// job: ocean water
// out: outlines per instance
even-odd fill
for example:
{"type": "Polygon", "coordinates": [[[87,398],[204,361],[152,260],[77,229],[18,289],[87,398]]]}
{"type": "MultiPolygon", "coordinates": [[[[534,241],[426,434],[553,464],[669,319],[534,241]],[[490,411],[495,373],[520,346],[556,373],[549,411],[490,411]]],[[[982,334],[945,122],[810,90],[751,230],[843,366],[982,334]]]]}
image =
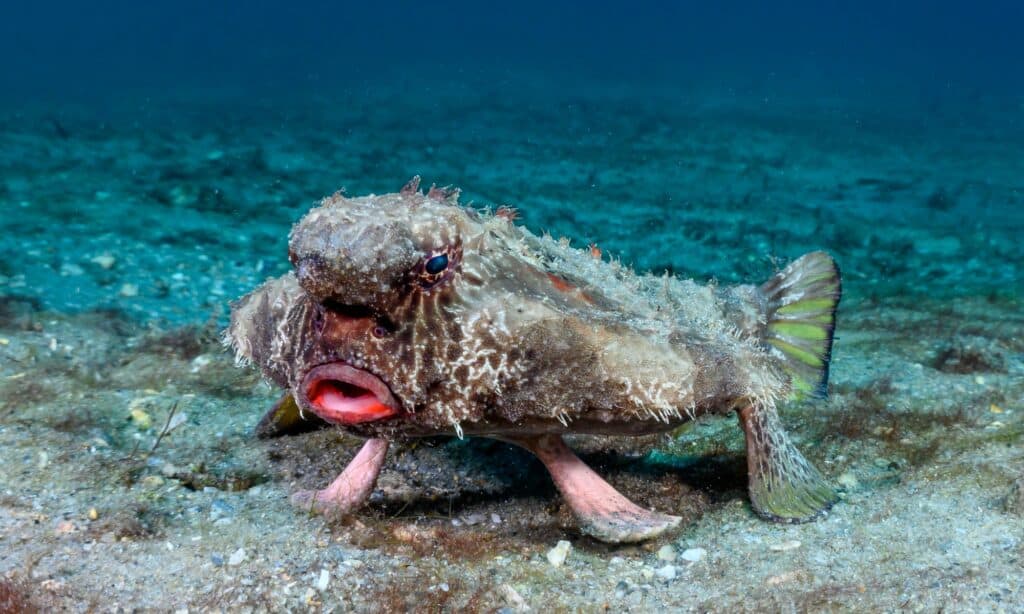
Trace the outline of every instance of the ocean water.
{"type": "Polygon", "coordinates": [[[415,610],[657,610],[1018,610],[1024,607],[1024,337],[1020,298],[1024,260],[1024,5],[1016,2],[736,2],[716,3],[379,3],[45,3],[0,9],[0,444],[0,607],[53,608],[415,610]],[[756,519],[743,496],[742,442],[732,422],[711,422],[657,444],[662,456],[599,453],[596,461],[633,499],[684,516],[684,528],[650,547],[609,548],[577,533],[536,465],[513,451],[457,442],[400,452],[365,515],[339,527],[293,510],[287,493],[326,482],[354,452],[353,441],[325,432],[267,442],[254,440],[250,430],[276,395],[216,343],[231,301],[288,269],[287,232],[318,199],[343,188],[350,195],[396,191],[415,174],[427,184],[455,185],[472,206],[514,206],[527,228],[599,247],[638,270],[727,283],[762,282],[786,262],[815,249],[830,251],[844,273],[829,400],[784,411],[797,439],[845,496],[832,514],[818,523],[782,527],[756,519]],[[551,566],[545,554],[562,538],[574,543],[564,567],[551,566]]]}

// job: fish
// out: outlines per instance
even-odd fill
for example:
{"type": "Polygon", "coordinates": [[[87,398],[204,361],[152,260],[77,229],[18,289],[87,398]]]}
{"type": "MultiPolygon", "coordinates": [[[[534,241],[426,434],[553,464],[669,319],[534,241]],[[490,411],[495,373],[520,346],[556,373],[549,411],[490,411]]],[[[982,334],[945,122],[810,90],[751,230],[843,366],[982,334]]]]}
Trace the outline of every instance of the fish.
{"type": "Polygon", "coordinates": [[[583,249],[518,224],[514,208],[482,209],[460,205],[457,189],[435,187],[423,191],[417,176],[396,193],[351,197],[339,192],[321,200],[292,227],[287,252],[292,269],[234,302],[225,340],[241,363],[251,363],[285,392],[256,429],[265,436],[326,423],[366,440],[345,470],[326,489],[295,492],[293,503],[324,515],[349,514],[363,505],[373,490],[391,442],[432,436],[487,437],[518,445],[540,458],[585,535],[610,543],[640,542],[678,526],[681,518],[637,506],[586,465],[565,442],[564,436],[640,436],[668,432],[702,416],[736,414],[745,435],[749,500],[756,515],[777,522],[806,522],[824,515],[839,498],[836,491],[794,445],[780,419],[778,405],[796,398],[823,398],[826,392],[841,282],[837,263],[825,252],[811,252],[790,263],[764,283],[727,286],[635,271],[593,245],[583,249]]]}

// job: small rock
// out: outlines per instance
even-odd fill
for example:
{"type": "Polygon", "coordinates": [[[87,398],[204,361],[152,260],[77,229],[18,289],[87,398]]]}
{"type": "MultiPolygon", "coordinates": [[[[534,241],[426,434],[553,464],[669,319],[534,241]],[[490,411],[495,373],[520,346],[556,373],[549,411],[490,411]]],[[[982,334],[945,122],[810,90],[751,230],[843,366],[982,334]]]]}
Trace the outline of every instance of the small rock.
{"type": "Polygon", "coordinates": [[[60,274],[63,276],[78,276],[84,274],[85,270],[80,266],[76,264],[72,263],[63,263],[60,268],[60,274]]]}
{"type": "Polygon", "coordinates": [[[244,548],[240,548],[233,552],[230,556],[228,560],[228,565],[235,566],[239,565],[246,560],[247,556],[246,552],[244,548]]]}
{"type": "Polygon", "coordinates": [[[1006,512],[1024,516],[1024,478],[1018,478],[1011,486],[1008,494],[1004,500],[1004,509],[1006,512]]]}
{"type": "Polygon", "coordinates": [[[164,484],[164,480],[161,476],[155,475],[149,475],[142,479],[141,484],[146,488],[150,489],[154,489],[158,488],[164,484]]]}
{"type": "Polygon", "coordinates": [[[645,579],[649,580],[653,578],[655,573],[654,569],[650,567],[645,565],[641,570],[641,576],[645,579]]]}
{"type": "Polygon", "coordinates": [[[200,372],[203,368],[207,366],[212,362],[212,358],[208,355],[204,354],[199,354],[201,355],[195,357],[191,362],[191,372],[196,373],[200,372]]]}
{"type": "Polygon", "coordinates": [[[524,610],[528,607],[525,600],[515,588],[509,584],[503,584],[499,589],[507,602],[516,607],[517,609],[524,610]]]}
{"type": "Polygon", "coordinates": [[[657,558],[663,561],[670,562],[670,563],[675,561],[677,555],[675,550],[672,545],[666,544],[659,549],[657,553],[657,558]]]}
{"type": "Polygon", "coordinates": [[[329,585],[331,579],[330,572],[326,569],[321,569],[319,576],[316,583],[316,587],[320,592],[326,591],[329,585]]]}
{"type": "Polygon", "coordinates": [[[547,558],[550,564],[555,567],[560,567],[566,560],[571,550],[571,542],[564,540],[560,540],[547,554],[547,558]]]}
{"type": "Polygon", "coordinates": [[[116,259],[114,256],[105,253],[94,257],[91,260],[92,263],[99,265],[102,269],[108,270],[112,268],[116,263],[116,259]]]}
{"type": "Polygon", "coordinates": [[[176,466],[169,462],[166,462],[161,466],[160,471],[163,476],[168,478],[172,478],[179,473],[179,469],[176,466]]]}
{"type": "Polygon", "coordinates": [[[497,513],[491,513],[490,515],[490,519],[492,524],[501,524],[502,521],[500,517],[497,513]]]}
{"type": "Polygon", "coordinates": [[[677,574],[676,566],[669,564],[657,569],[655,572],[655,575],[665,582],[669,582],[675,579],[677,574]]]}
{"type": "Polygon", "coordinates": [[[845,472],[837,478],[838,484],[848,490],[854,490],[859,486],[859,482],[854,474],[850,472],[845,472]]]}
{"type": "Polygon", "coordinates": [[[224,560],[222,555],[216,553],[211,555],[211,561],[215,566],[219,567],[224,565],[224,560]]]}
{"type": "Polygon", "coordinates": [[[780,552],[794,550],[798,548],[802,545],[800,541],[796,540],[790,540],[784,542],[773,544],[769,546],[769,549],[773,551],[780,552]]]}
{"type": "Polygon", "coordinates": [[[91,520],[97,520],[99,516],[98,512],[96,508],[90,508],[87,515],[90,521],[91,520]]]}
{"type": "Polygon", "coordinates": [[[56,531],[58,535],[73,533],[76,529],[75,525],[70,521],[63,521],[57,524],[56,531]]]}
{"type": "Polygon", "coordinates": [[[126,298],[130,298],[137,297],[139,293],[139,289],[136,284],[128,283],[124,283],[121,287],[119,291],[119,295],[126,298]]]}
{"type": "Polygon", "coordinates": [[[137,428],[144,430],[149,429],[152,425],[152,419],[146,411],[137,407],[130,410],[130,416],[137,428]]]}
{"type": "Polygon", "coordinates": [[[681,558],[686,561],[693,563],[700,561],[705,556],[707,552],[704,548],[689,548],[682,553],[681,558]]]}

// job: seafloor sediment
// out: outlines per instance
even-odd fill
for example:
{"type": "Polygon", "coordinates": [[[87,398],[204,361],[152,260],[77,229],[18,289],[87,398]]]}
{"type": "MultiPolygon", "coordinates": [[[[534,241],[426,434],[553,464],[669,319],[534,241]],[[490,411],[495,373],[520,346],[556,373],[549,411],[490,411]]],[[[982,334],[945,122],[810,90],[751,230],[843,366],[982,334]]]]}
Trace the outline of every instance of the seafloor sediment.
{"type": "Polygon", "coordinates": [[[47,609],[268,609],[571,610],[935,610],[1016,611],[1024,606],[1024,325],[1020,299],[1024,190],[1017,162],[1024,157],[1024,130],[1011,120],[1013,109],[940,106],[917,113],[850,105],[700,106],[656,98],[502,101],[483,92],[418,107],[390,101],[245,103],[0,112],[0,460],[0,603],[47,609]],[[331,430],[261,442],[250,432],[275,394],[251,371],[236,369],[217,341],[228,301],[284,269],[288,226],[320,196],[344,186],[352,193],[393,191],[412,175],[465,188],[464,201],[517,206],[527,226],[599,246],[638,268],[728,282],[764,280],[780,261],[817,248],[833,252],[845,274],[828,401],[787,406],[783,419],[807,455],[845,492],[827,519],[804,525],[775,525],[755,518],[746,500],[742,435],[732,419],[707,420],[658,441],[650,454],[626,440],[614,450],[590,451],[586,459],[640,504],[685,517],[680,530],[648,544],[613,548],[579,535],[540,465],[516,449],[487,441],[429,440],[393,451],[368,510],[335,525],[297,511],[286,500],[293,489],[324,484],[352,455],[354,442],[331,430]],[[573,545],[560,567],[547,557],[560,539],[573,545]]]}

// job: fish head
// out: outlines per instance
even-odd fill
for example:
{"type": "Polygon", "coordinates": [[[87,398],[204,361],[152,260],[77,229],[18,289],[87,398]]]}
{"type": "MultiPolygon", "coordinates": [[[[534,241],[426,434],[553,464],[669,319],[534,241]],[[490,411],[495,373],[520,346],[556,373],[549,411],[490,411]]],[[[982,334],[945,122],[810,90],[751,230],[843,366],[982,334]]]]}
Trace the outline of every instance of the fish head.
{"type": "Polygon", "coordinates": [[[296,349],[288,379],[298,405],[330,423],[342,425],[359,434],[412,434],[433,429],[426,414],[417,411],[427,403],[432,385],[448,377],[446,359],[461,340],[461,323],[473,304],[460,292],[466,238],[483,233],[481,215],[457,204],[457,192],[435,188],[423,194],[414,184],[398,193],[351,198],[338,194],[324,199],[292,228],[288,251],[303,304],[301,320],[288,335],[296,349]]]}
{"type": "Polygon", "coordinates": [[[458,273],[462,256],[462,231],[472,223],[471,212],[456,205],[457,193],[434,189],[426,196],[417,190],[406,189],[399,193],[351,198],[338,194],[327,198],[309,212],[293,227],[289,242],[289,257],[302,288],[317,302],[346,309],[366,310],[387,315],[402,309],[413,292],[437,292],[458,273]]]}
{"type": "MultiPolygon", "coordinates": [[[[541,365],[540,355],[590,364],[591,353],[557,314],[594,306],[594,290],[583,291],[567,279],[551,274],[524,239],[531,237],[514,224],[514,211],[500,208],[493,216],[457,204],[457,192],[433,188],[423,194],[413,181],[398,193],[349,198],[339,193],[325,199],[298,221],[290,234],[289,256],[295,271],[244,299],[236,306],[232,319],[250,323],[239,327],[237,347],[275,381],[288,386],[300,408],[358,435],[378,437],[430,435],[460,430],[462,422],[478,425],[533,364],[541,365]],[[286,292],[274,288],[287,284],[286,292]]],[[[550,378],[564,370],[542,368],[550,378]]]]}

